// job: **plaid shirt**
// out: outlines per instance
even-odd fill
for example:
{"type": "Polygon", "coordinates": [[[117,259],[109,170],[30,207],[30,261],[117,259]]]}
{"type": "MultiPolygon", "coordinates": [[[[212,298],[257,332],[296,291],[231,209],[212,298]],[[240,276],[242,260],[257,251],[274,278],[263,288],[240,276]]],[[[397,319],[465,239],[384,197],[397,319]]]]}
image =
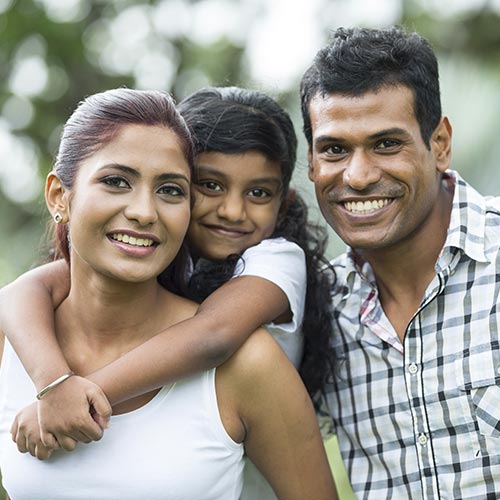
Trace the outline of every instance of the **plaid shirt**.
{"type": "Polygon", "coordinates": [[[500,314],[500,198],[483,198],[454,172],[449,172],[455,190],[450,225],[446,241],[435,267],[436,275],[428,287],[420,306],[409,324],[402,345],[381,307],[373,273],[366,262],[361,269],[354,262],[352,252],[342,255],[333,262],[339,277],[332,296],[335,313],[334,326],[335,373],[327,388],[326,403],[335,425],[344,462],[354,490],[358,498],[387,499],[500,499],[500,350],[499,346],[500,314]]]}

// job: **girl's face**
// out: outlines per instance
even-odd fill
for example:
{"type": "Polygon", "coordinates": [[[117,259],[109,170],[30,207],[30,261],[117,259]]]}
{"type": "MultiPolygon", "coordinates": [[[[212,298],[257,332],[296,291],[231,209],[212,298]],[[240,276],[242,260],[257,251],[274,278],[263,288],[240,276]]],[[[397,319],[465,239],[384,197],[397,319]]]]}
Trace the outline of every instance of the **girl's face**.
{"type": "MultiPolygon", "coordinates": [[[[134,125],[124,125],[111,141],[80,164],[74,187],[70,192],[61,190],[61,198],[69,225],[72,266],[83,266],[84,271],[94,270],[109,277],[128,282],[141,282],[154,278],[171,263],[180,248],[188,226],[190,215],[190,170],[177,136],[168,128],[156,126],[134,125]]],[[[49,201],[51,189],[57,185],[58,179],[54,176],[49,182],[47,191],[49,201]]]]}
{"type": "Polygon", "coordinates": [[[279,163],[271,161],[259,152],[251,151],[241,154],[227,154],[215,152],[202,153],[197,157],[196,178],[193,184],[195,201],[188,233],[188,241],[190,249],[195,256],[213,260],[224,260],[228,255],[239,253],[271,236],[275,229],[282,200],[283,191],[281,170],[279,163]]]}

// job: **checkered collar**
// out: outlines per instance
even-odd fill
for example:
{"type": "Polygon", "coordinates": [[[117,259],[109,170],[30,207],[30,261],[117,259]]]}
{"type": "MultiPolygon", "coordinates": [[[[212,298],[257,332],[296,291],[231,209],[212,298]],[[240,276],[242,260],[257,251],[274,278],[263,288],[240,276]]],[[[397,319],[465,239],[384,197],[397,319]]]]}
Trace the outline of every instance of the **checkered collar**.
{"type": "MultiPolygon", "coordinates": [[[[468,255],[471,259],[481,262],[487,262],[488,260],[485,254],[485,229],[486,207],[484,198],[473,188],[463,180],[456,171],[448,170],[443,177],[443,182],[448,182],[455,186],[451,214],[447,237],[436,266],[437,272],[449,266],[455,254],[457,249],[468,255]]],[[[358,276],[375,287],[375,277],[370,265],[357,253],[351,247],[347,247],[346,272],[347,281],[351,283],[355,280],[353,274],[358,276]]]]}

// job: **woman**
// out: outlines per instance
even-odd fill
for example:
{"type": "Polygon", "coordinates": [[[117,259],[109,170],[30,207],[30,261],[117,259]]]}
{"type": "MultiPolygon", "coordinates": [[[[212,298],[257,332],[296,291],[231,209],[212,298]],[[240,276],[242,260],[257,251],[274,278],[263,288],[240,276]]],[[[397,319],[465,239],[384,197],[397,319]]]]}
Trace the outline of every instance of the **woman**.
{"type": "MultiPolygon", "coordinates": [[[[16,412],[35,398],[31,382],[9,344],[5,346],[1,376],[1,464],[5,487],[16,498],[138,498],[238,498],[241,488],[243,449],[265,475],[280,498],[332,498],[335,491],[310,402],[297,374],[282,352],[264,331],[257,331],[231,359],[216,370],[209,370],[114,406],[110,427],[100,442],[78,447],[71,455],[58,449],[45,464],[18,453],[13,443],[9,443],[8,428],[16,412]]],[[[46,192],[47,205],[57,223],[62,254],[70,259],[71,292],[55,312],[56,339],[72,371],[83,376],[104,366],[144,342],[158,332],[194,315],[197,306],[171,291],[180,289],[182,255],[176,258],[189,222],[189,186],[192,152],[186,128],[166,94],[119,89],[90,97],[80,106],[66,124],[54,172],[49,174],[46,192]]]]}

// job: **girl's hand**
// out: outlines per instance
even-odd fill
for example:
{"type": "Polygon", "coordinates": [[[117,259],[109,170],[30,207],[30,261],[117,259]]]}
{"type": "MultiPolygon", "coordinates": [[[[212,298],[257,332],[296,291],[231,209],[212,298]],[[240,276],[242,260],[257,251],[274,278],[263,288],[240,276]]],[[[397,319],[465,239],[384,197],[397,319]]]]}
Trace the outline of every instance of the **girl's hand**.
{"type": "Polygon", "coordinates": [[[46,394],[38,401],[20,411],[14,420],[11,429],[12,437],[21,452],[28,452],[32,455],[42,460],[48,458],[54,449],[61,448],[67,451],[73,451],[78,442],[87,443],[101,439],[111,414],[111,407],[105,395],[99,386],[82,377],[73,376],[46,394]]]}
{"type": "Polygon", "coordinates": [[[33,456],[40,460],[44,460],[49,458],[54,450],[60,446],[56,442],[54,447],[48,447],[43,444],[40,437],[40,430],[38,422],[37,407],[37,403],[35,402],[21,410],[16,416],[12,425],[11,430],[12,440],[17,443],[18,450],[22,453],[28,452],[33,456]]]}
{"type": "Polygon", "coordinates": [[[98,385],[81,376],[73,376],[42,397],[38,402],[38,418],[40,429],[41,440],[44,445],[53,448],[58,445],[67,451],[72,451],[76,446],[77,442],[87,443],[100,440],[111,416],[111,407],[104,393],[98,385]]]}

